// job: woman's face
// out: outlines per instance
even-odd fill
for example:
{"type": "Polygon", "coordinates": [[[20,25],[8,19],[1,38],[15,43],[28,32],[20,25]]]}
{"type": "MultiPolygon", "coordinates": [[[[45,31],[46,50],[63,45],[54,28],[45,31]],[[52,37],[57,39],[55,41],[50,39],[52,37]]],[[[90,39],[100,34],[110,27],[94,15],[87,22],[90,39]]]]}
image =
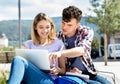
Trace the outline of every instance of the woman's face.
{"type": "Polygon", "coordinates": [[[50,34],[51,30],[51,25],[49,21],[43,20],[41,22],[40,20],[37,24],[36,29],[41,39],[47,39],[49,34],[50,34]]]}

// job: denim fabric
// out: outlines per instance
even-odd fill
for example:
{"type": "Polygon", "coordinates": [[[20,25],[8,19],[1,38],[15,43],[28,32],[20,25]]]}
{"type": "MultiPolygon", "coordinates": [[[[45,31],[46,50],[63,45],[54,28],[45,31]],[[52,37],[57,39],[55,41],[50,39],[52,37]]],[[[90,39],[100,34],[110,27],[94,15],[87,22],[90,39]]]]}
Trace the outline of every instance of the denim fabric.
{"type": "Polygon", "coordinates": [[[78,83],[75,84],[88,84],[85,82],[81,79],[77,77],[71,76],[64,76],[64,78],[67,78],[78,83]]]}
{"type": "Polygon", "coordinates": [[[54,84],[53,79],[47,74],[38,69],[38,68],[31,63],[25,59],[19,56],[15,56],[13,59],[11,67],[11,70],[9,78],[8,84],[22,84],[20,83],[25,84],[54,84]]]}
{"type": "Polygon", "coordinates": [[[111,84],[110,81],[109,81],[103,77],[99,75],[97,75],[92,79],[94,80],[89,80],[88,84],[111,84]]]}
{"type": "Polygon", "coordinates": [[[84,82],[84,81],[77,77],[71,76],[63,76],[61,77],[60,77],[56,79],[55,78],[54,84],[88,84],[84,82]]]}

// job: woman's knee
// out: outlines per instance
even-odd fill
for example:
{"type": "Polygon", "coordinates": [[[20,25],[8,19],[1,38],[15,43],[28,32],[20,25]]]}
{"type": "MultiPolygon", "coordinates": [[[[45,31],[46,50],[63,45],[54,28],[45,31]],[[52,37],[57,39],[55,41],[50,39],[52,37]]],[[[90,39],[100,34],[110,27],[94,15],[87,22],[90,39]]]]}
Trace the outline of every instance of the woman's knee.
{"type": "Polygon", "coordinates": [[[14,56],[13,60],[23,60],[24,58],[20,56],[14,56]]]}
{"type": "Polygon", "coordinates": [[[26,59],[20,56],[15,56],[13,59],[13,61],[16,60],[20,61],[18,60],[25,61],[26,61],[26,59]]]}
{"type": "Polygon", "coordinates": [[[12,63],[19,63],[17,62],[23,63],[27,65],[28,65],[28,63],[26,59],[20,56],[15,56],[12,61],[12,63]]]}

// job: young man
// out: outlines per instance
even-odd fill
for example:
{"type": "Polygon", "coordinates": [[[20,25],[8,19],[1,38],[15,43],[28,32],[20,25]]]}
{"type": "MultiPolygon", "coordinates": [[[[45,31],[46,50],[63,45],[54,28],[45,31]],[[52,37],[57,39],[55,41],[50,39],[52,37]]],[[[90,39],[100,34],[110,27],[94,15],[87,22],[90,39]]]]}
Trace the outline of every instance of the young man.
{"type": "Polygon", "coordinates": [[[63,8],[62,19],[62,30],[63,31],[59,32],[58,37],[59,38],[63,41],[65,46],[67,50],[64,50],[60,52],[61,53],[55,55],[55,53],[53,57],[58,57],[63,56],[67,58],[67,61],[66,66],[68,71],[69,71],[85,74],[90,76],[90,81],[89,79],[88,84],[112,84],[109,81],[102,77],[98,75],[96,71],[92,62],[91,55],[90,57],[91,49],[91,45],[93,38],[94,34],[93,30],[88,27],[84,26],[81,26],[80,23],[79,23],[82,17],[82,11],[78,8],[74,6],[70,6],[68,7],[64,9],[63,8]]]}

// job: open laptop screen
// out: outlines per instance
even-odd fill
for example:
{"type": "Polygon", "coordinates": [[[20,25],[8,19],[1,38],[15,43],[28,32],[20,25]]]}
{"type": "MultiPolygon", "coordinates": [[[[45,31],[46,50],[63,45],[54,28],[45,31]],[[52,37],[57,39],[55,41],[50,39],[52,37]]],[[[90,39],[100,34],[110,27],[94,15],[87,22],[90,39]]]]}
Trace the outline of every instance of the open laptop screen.
{"type": "Polygon", "coordinates": [[[47,50],[39,49],[16,49],[16,54],[17,56],[21,56],[26,59],[28,60],[36,66],[41,70],[46,71],[44,72],[49,72],[50,70],[50,65],[49,58],[49,54],[47,50]]]}

